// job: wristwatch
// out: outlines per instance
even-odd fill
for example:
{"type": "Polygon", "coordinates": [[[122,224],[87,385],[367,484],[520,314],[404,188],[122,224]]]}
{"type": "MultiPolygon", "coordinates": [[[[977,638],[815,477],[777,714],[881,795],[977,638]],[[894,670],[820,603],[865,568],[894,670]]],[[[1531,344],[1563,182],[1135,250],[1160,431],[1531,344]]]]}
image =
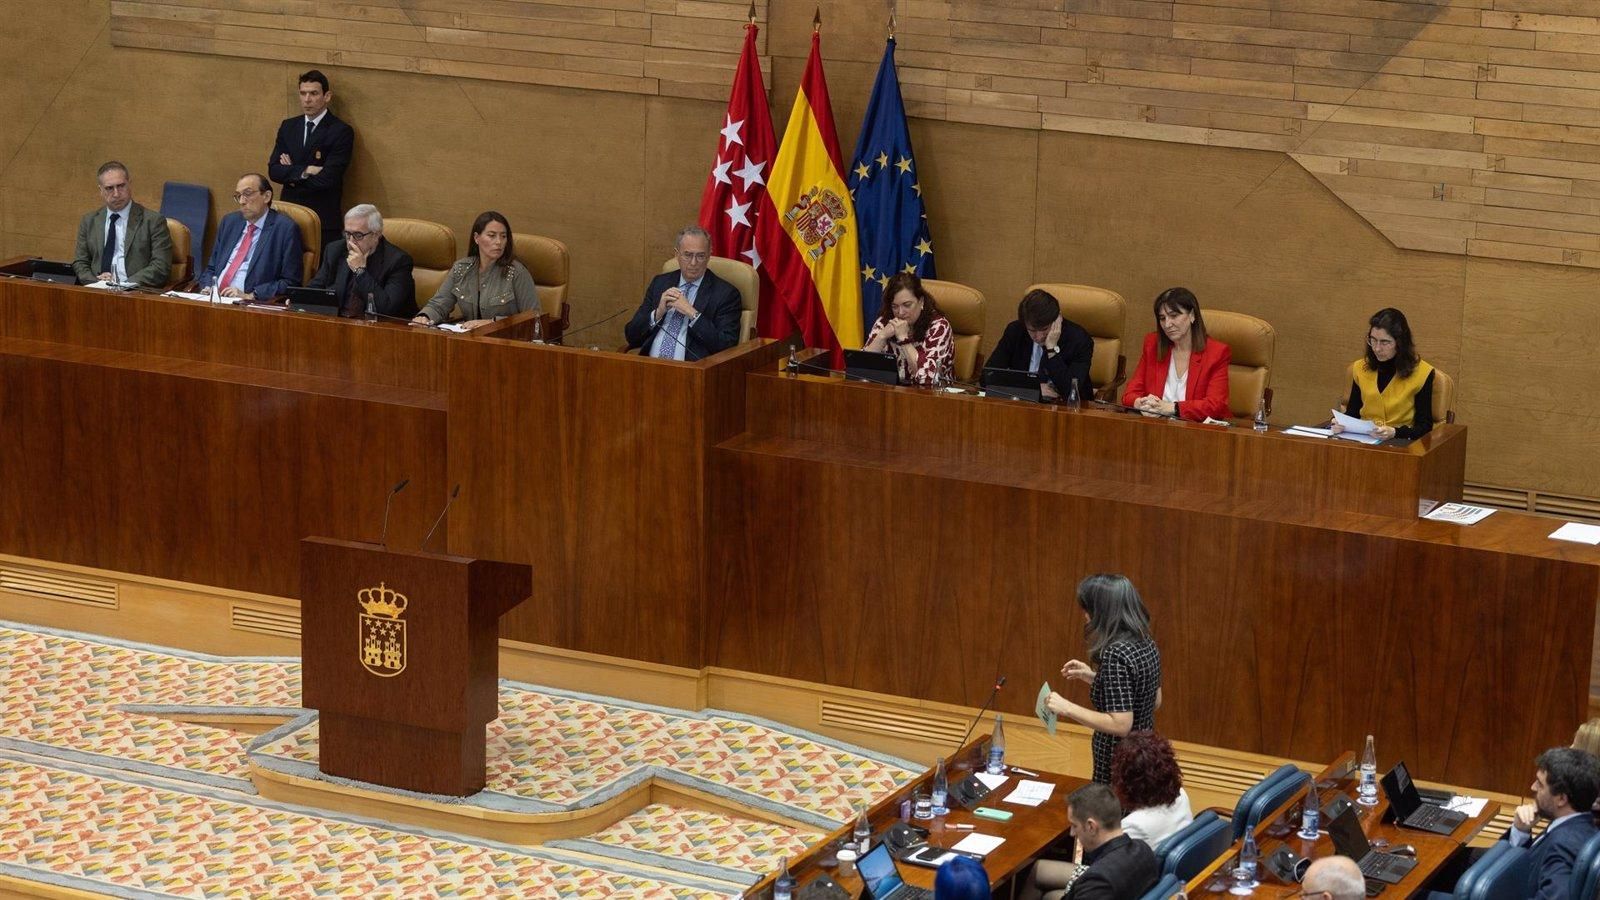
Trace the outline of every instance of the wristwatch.
{"type": "Polygon", "coordinates": [[[1057,346],[1046,347],[1046,352],[1049,357],[1054,358],[1059,352],[1059,347],[1057,346]]]}

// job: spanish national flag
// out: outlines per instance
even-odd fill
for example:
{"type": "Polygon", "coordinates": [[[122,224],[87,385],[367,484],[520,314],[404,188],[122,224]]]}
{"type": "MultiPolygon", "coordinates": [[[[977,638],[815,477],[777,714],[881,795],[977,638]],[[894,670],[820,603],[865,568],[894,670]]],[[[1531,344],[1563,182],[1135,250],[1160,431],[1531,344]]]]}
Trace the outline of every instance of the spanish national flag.
{"type": "Polygon", "coordinates": [[[842,365],[842,348],[857,348],[863,343],[858,246],[858,223],[845,177],[821,59],[819,34],[814,30],[810,54],[762,203],[770,205],[757,220],[756,247],[776,286],[776,302],[763,304],[758,313],[758,334],[782,340],[799,331],[808,347],[831,350],[835,365],[842,365]]]}

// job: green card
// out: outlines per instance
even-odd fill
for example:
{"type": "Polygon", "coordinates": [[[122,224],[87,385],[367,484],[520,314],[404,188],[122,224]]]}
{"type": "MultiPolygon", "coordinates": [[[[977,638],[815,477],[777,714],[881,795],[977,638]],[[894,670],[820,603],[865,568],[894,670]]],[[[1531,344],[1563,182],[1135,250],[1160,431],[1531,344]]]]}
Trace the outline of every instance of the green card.
{"type": "Polygon", "coordinates": [[[1036,714],[1044,724],[1047,731],[1051,736],[1055,736],[1057,729],[1057,717],[1054,711],[1049,708],[1047,700],[1053,691],[1047,680],[1039,691],[1036,703],[1036,714]]]}

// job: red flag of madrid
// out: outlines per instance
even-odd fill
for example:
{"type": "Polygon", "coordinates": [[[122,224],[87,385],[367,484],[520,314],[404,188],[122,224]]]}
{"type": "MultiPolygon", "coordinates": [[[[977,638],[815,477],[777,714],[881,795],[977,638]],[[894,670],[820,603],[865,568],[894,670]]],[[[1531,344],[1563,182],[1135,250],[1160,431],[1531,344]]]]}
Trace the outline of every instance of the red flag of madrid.
{"type": "Polygon", "coordinates": [[[761,306],[768,305],[774,289],[754,243],[755,225],[766,191],[766,182],[777,149],[770,117],[757,49],[758,27],[752,22],[746,26],[746,36],[735,75],[715,161],[704,188],[698,222],[712,237],[714,255],[749,262],[760,274],[761,306]]]}

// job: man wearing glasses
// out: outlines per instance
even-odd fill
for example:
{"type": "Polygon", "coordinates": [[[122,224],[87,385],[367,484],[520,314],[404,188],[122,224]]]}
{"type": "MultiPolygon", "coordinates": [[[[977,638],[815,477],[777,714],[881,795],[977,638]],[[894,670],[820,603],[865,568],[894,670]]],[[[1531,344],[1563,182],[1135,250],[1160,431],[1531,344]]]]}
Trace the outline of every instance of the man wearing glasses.
{"type": "Polygon", "coordinates": [[[1297,896],[1311,900],[1365,900],[1365,880],[1358,865],[1348,857],[1331,856],[1318,859],[1308,868],[1302,882],[1302,892],[1297,896]]]}
{"type": "Polygon", "coordinates": [[[78,229],[73,267],[79,283],[87,284],[99,281],[121,284],[135,283],[144,287],[159,288],[165,285],[171,270],[172,244],[165,218],[133,202],[130,176],[123,163],[112,161],[102,165],[97,172],[97,182],[105,206],[83,216],[78,229]]]}
{"type": "Polygon", "coordinates": [[[707,232],[697,226],[689,226],[679,233],[675,244],[678,270],[657,275],[649,284],[642,304],[625,329],[629,350],[638,348],[642,355],[671,360],[696,361],[738,344],[739,323],[742,309],[738,290],[708,269],[711,252],[711,239],[707,232]]]}
{"type": "Polygon", "coordinates": [[[383,238],[383,218],[378,208],[370,204],[359,204],[344,214],[343,238],[328,245],[323,252],[322,265],[308,286],[320,289],[332,289],[343,317],[358,317],[370,308],[382,316],[409,319],[417,313],[412,257],[383,238]]]}
{"type": "Polygon", "coordinates": [[[250,301],[271,299],[283,293],[287,287],[301,285],[303,246],[298,228],[288,217],[271,209],[272,188],[264,175],[249,174],[240,178],[232,196],[240,209],[225,216],[219,224],[209,263],[196,282],[203,291],[215,285],[222,296],[250,301]]]}

